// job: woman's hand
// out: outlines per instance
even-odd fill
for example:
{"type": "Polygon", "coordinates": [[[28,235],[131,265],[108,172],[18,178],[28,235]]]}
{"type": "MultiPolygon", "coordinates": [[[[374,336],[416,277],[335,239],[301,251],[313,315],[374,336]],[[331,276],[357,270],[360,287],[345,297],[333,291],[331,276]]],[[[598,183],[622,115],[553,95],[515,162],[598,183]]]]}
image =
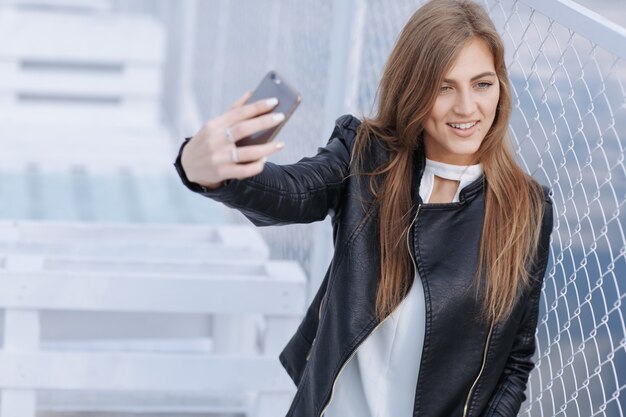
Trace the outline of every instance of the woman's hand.
{"type": "Polygon", "coordinates": [[[279,103],[276,99],[261,100],[248,104],[244,104],[250,96],[249,91],[233,104],[227,112],[205,123],[202,127],[184,147],[181,157],[181,163],[188,179],[193,182],[209,188],[218,188],[225,179],[240,179],[254,176],[262,171],[267,157],[283,148],[283,143],[270,142],[265,144],[236,147],[235,142],[252,134],[275,126],[281,123],[285,116],[281,113],[267,113],[279,103]]]}

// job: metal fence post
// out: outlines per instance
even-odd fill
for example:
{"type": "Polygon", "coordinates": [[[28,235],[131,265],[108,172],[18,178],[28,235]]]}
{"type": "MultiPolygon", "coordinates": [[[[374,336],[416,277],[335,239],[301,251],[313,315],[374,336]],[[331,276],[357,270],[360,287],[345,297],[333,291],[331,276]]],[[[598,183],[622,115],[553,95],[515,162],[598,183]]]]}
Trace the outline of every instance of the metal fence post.
{"type": "Polygon", "coordinates": [[[192,91],[193,73],[193,56],[195,47],[197,4],[196,0],[191,0],[179,3],[178,7],[182,8],[180,21],[181,25],[180,54],[180,67],[178,76],[176,80],[177,87],[176,92],[179,105],[175,111],[176,115],[175,119],[176,137],[181,138],[200,128],[202,121],[198,111],[192,91]]]}
{"type": "MultiPolygon", "coordinates": [[[[331,132],[334,126],[335,120],[341,115],[350,110],[349,106],[352,102],[350,95],[353,91],[350,75],[354,73],[353,68],[359,64],[360,58],[352,52],[355,41],[361,36],[360,30],[362,26],[355,23],[357,17],[362,16],[366,3],[362,0],[333,1],[334,8],[332,25],[330,62],[328,68],[328,80],[324,108],[323,132],[331,132]]],[[[309,281],[309,300],[313,297],[323,278],[327,267],[332,257],[332,230],[329,218],[315,224],[311,260],[311,275],[309,281]]]]}
{"type": "Polygon", "coordinates": [[[227,0],[220,0],[218,4],[219,6],[217,25],[216,32],[217,30],[216,41],[215,58],[213,62],[213,92],[210,103],[210,112],[211,116],[217,115],[226,110],[223,106],[222,102],[225,64],[227,53],[228,41],[227,37],[230,14],[230,2],[227,0]]]}

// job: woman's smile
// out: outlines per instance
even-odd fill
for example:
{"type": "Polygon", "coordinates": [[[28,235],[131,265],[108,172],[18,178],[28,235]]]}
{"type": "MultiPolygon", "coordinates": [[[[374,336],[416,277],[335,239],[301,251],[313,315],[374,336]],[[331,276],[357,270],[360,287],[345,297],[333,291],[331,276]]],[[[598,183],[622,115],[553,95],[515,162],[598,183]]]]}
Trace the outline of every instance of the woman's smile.
{"type": "Polygon", "coordinates": [[[478,130],[478,126],[481,121],[474,121],[468,122],[446,123],[452,130],[455,134],[461,137],[468,137],[474,134],[478,130]]]}

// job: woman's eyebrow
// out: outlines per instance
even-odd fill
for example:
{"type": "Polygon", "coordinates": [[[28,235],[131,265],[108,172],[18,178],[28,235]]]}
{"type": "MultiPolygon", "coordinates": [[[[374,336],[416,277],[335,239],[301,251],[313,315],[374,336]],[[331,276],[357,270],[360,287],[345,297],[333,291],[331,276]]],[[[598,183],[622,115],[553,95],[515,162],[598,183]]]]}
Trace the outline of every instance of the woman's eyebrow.
{"type": "MultiPolygon", "coordinates": [[[[470,81],[474,81],[481,78],[488,76],[496,76],[496,73],[488,71],[489,72],[484,72],[473,77],[472,77],[470,81]]],[[[455,80],[447,79],[442,80],[447,83],[455,84],[456,82],[455,80]]]]}

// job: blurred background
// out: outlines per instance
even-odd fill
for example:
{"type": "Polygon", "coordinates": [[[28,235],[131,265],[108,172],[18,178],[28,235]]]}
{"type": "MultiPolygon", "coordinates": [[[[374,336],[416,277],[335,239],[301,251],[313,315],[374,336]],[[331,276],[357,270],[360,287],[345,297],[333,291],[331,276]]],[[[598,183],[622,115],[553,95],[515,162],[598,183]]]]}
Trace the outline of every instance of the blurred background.
{"type": "MultiPolygon", "coordinates": [[[[172,166],[181,142],[245,92],[253,89],[268,70],[275,69],[302,93],[302,104],[279,135],[287,146],[271,161],[288,164],[315,153],[329,138],[335,119],[346,112],[368,117],[374,110],[378,77],[402,25],[424,1],[334,0],[292,2],[284,0],[0,0],[0,258],[0,304],[3,320],[0,360],[0,416],[159,416],[284,415],[295,391],[275,359],[320,283],[332,253],[330,223],[254,229],[241,215],[184,189],[172,166]]],[[[537,336],[537,362],[520,416],[626,416],[626,242],[623,213],[626,200],[626,3],[622,0],[481,0],[505,40],[514,100],[510,137],[522,166],[553,192],[555,222],[550,263],[543,291],[537,336]]]]}

